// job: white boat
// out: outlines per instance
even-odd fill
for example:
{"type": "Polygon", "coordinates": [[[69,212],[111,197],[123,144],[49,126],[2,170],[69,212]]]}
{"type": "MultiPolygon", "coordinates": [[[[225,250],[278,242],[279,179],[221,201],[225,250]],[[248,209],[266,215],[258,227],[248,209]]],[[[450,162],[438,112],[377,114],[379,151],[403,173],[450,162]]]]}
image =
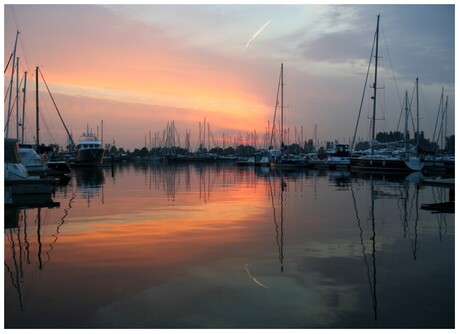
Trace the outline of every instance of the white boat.
{"type": "Polygon", "coordinates": [[[330,155],[327,161],[328,168],[333,170],[340,169],[349,169],[350,167],[350,158],[349,145],[343,144],[336,144],[335,147],[335,152],[331,154],[330,155]]]}
{"type": "Polygon", "coordinates": [[[98,165],[102,163],[105,149],[102,146],[101,142],[94,133],[90,132],[89,128],[88,126],[86,132],[83,132],[77,143],[76,148],[75,158],[72,162],[76,165],[89,166],[94,165],[98,165]]]}
{"type": "Polygon", "coordinates": [[[250,157],[240,158],[237,160],[237,164],[240,165],[262,166],[268,166],[270,165],[270,161],[268,156],[268,152],[264,150],[258,150],[258,151],[254,153],[254,155],[250,157]]]}
{"type": "Polygon", "coordinates": [[[42,178],[38,176],[30,176],[26,168],[21,161],[19,152],[18,143],[16,139],[5,138],[4,141],[5,152],[4,173],[4,184],[5,188],[11,188],[7,191],[13,196],[18,195],[47,194],[51,193],[53,187],[57,182],[57,180],[53,178],[42,178]]]}
{"type": "Polygon", "coordinates": [[[26,167],[27,171],[30,176],[36,175],[40,176],[41,175],[47,175],[51,170],[42,159],[36,152],[34,148],[29,145],[19,145],[19,152],[21,159],[22,164],[26,167]]]}
{"type": "Polygon", "coordinates": [[[322,159],[318,153],[308,153],[306,156],[307,161],[308,159],[308,166],[311,168],[321,169],[325,169],[329,168],[328,163],[327,164],[328,160],[327,158],[322,159]]]}
{"type": "Polygon", "coordinates": [[[453,156],[426,156],[423,158],[424,164],[424,168],[428,173],[432,172],[437,173],[435,172],[440,172],[448,174],[454,174],[455,170],[455,157],[453,156]]]}
{"type": "Polygon", "coordinates": [[[277,168],[304,168],[308,167],[309,163],[308,159],[305,156],[296,154],[288,154],[275,150],[270,150],[270,166],[277,168]]]}

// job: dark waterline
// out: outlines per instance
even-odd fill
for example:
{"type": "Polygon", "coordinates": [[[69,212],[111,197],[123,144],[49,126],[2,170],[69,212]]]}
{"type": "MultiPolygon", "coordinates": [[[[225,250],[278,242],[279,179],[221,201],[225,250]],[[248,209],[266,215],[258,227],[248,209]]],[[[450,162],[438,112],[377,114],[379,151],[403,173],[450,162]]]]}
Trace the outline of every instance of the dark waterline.
{"type": "Polygon", "coordinates": [[[449,188],[424,185],[415,174],[407,177],[365,176],[341,172],[305,170],[293,171],[223,165],[184,165],[126,164],[108,168],[75,170],[68,183],[57,188],[54,199],[60,207],[18,210],[12,215],[11,228],[4,229],[5,328],[455,328],[454,215],[420,209],[422,205],[449,201],[449,188]]]}

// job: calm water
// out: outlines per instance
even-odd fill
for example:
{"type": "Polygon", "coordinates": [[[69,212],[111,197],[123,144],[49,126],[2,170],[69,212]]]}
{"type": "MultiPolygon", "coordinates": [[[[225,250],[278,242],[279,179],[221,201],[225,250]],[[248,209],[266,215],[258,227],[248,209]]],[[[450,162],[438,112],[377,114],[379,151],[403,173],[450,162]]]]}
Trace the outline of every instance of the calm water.
{"type": "Polygon", "coordinates": [[[323,328],[454,327],[454,214],[438,213],[420,209],[421,205],[448,201],[449,189],[418,184],[415,175],[406,179],[358,177],[347,172],[310,171],[284,172],[225,165],[216,166],[196,165],[171,166],[126,164],[114,168],[75,171],[68,183],[57,188],[54,200],[60,207],[21,210],[17,211],[17,227],[4,229],[5,328],[323,328]]]}

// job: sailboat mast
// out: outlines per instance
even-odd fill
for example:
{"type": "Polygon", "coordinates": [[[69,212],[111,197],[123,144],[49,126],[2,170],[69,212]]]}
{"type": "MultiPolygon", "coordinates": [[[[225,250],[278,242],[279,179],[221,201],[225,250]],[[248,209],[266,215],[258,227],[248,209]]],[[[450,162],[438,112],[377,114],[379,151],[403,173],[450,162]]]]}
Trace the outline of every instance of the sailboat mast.
{"type": "Polygon", "coordinates": [[[37,148],[38,148],[40,144],[39,141],[39,90],[38,86],[39,84],[38,73],[39,69],[37,65],[36,70],[36,142],[37,148]]]}
{"type": "Polygon", "coordinates": [[[18,37],[20,33],[21,32],[17,31],[14,48],[12,59],[13,57],[13,60],[12,69],[10,81],[10,87],[9,96],[8,109],[7,113],[8,115],[8,119],[6,129],[6,137],[8,137],[9,118],[11,109],[11,103],[13,84],[14,76],[15,64],[16,56],[16,52],[18,37]]]}
{"type": "Polygon", "coordinates": [[[417,109],[416,108],[417,116],[417,135],[416,139],[417,151],[418,154],[420,140],[419,123],[419,102],[418,77],[416,79],[416,91],[417,109]]]}
{"type": "MultiPolygon", "coordinates": [[[[103,120],[101,120],[101,144],[103,147],[103,120]]],[[[151,151],[151,139],[150,130],[149,132],[150,148],[151,151]]]]}
{"type": "Polygon", "coordinates": [[[27,74],[27,71],[25,71],[24,76],[24,80],[23,97],[23,102],[22,119],[22,143],[24,143],[24,134],[25,130],[24,129],[25,125],[24,123],[25,111],[26,93],[27,74]]]}
{"type": "Polygon", "coordinates": [[[285,147],[284,146],[284,122],[283,124],[284,118],[284,88],[283,69],[283,62],[281,65],[281,148],[285,147]]]}
{"type": "Polygon", "coordinates": [[[444,149],[446,149],[447,143],[447,112],[448,100],[448,96],[446,96],[446,101],[444,111],[444,143],[444,149]]]}
{"type": "Polygon", "coordinates": [[[405,128],[404,130],[405,150],[406,155],[408,151],[408,140],[409,142],[408,133],[408,94],[406,90],[405,95],[405,128]]]}
{"type": "Polygon", "coordinates": [[[377,80],[378,58],[378,51],[379,29],[379,23],[380,15],[378,15],[377,18],[376,39],[376,43],[375,64],[374,82],[373,86],[374,90],[374,94],[372,98],[373,100],[373,107],[372,128],[372,133],[371,150],[371,154],[374,154],[374,148],[373,141],[375,138],[375,124],[376,104],[377,84],[377,80]]]}
{"type": "Polygon", "coordinates": [[[16,117],[16,137],[19,142],[19,104],[18,106],[19,98],[19,57],[17,57],[16,74],[16,117]]]}

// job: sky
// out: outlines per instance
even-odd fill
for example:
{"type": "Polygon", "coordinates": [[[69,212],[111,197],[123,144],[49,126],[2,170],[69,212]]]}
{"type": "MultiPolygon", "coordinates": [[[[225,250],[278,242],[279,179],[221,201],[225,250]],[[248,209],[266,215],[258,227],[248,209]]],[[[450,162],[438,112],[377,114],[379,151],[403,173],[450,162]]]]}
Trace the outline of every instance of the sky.
{"type": "MultiPolygon", "coordinates": [[[[93,5],[7,5],[3,6],[4,30],[4,70],[14,49],[16,31],[20,31],[17,48],[20,82],[27,70],[25,123],[26,142],[32,142],[35,137],[35,70],[39,67],[40,142],[65,144],[65,131],[41,76],[45,79],[58,109],[75,140],[88,127],[102,136],[103,141],[130,150],[153,145],[155,136],[162,139],[168,125],[174,124],[177,131],[176,144],[186,145],[186,133],[190,133],[191,148],[195,150],[205,120],[216,143],[221,147],[225,136],[227,144],[238,137],[246,139],[249,133],[256,133],[261,146],[264,135],[273,124],[281,67],[283,63],[284,128],[288,143],[314,138],[315,129],[320,144],[327,140],[350,143],[354,134],[364,88],[371,85],[371,79],[365,84],[378,16],[380,14],[379,63],[376,120],[376,131],[403,131],[404,122],[400,118],[406,90],[415,110],[414,86],[419,77],[419,110],[420,128],[431,141],[434,135],[442,91],[448,102],[448,135],[453,134],[455,102],[454,5],[318,5],[299,3],[284,5],[269,4],[211,5],[192,4],[154,5],[105,4],[93,5]]],[[[361,140],[369,140],[369,118],[372,114],[371,89],[366,89],[357,135],[361,140]]],[[[7,119],[8,98],[11,70],[10,66],[4,74],[4,123],[7,119]]],[[[16,124],[16,110],[14,106],[9,124],[16,124]]],[[[280,109],[276,110],[275,125],[280,125],[280,109]]],[[[16,126],[9,127],[9,136],[16,136],[16,126]]],[[[21,93],[18,105],[22,107],[21,93]]]]}

